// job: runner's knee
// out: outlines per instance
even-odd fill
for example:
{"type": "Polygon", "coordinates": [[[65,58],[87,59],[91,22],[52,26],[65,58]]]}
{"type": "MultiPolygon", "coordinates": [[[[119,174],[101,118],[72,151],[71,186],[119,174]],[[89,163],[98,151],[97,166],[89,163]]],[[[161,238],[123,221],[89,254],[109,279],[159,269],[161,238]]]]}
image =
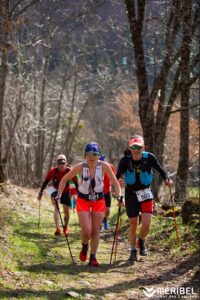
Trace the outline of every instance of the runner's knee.
{"type": "Polygon", "coordinates": [[[150,223],[144,222],[144,224],[143,222],[141,226],[143,230],[149,230],[150,226],[150,223]]]}
{"type": "Polygon", "coordinates": [[[91,236],[91,232],[89,231],[83,231],[82,229],[82,236],[84,239],[89,240],[91,236]]]}
{"type": "Polygon", "coordinates": [[[99,227],[97,228],[92,228],[92,234],[93,236],[96,235],[100,234],[100,228],[99,227]]]}

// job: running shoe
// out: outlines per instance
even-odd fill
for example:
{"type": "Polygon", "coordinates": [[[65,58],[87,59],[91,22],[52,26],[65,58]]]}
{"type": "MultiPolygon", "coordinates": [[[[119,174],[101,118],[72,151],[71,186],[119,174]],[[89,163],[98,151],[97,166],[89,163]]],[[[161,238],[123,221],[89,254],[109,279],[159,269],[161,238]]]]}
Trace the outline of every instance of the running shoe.
{"type": "Polygon", "coordinates": [[[144,239],[143,241],[140,237],[138,240],[139,252],[141,256],[147,256],[148,252],[146,246],[145,248],[145,244],[144,239]]]}
{"type": "Polygon", "coordinates": [[[131,251],[129,259],[130,262],[134,262],[137,261],[137,250],[131,250],[131,251]]]}
{"type": "Polygon", "coordinates": [[[88,245],[83,245],[79,255],[80,260],[82,261],[86,261],[87,259],[88,245]]]}
{"type": "Polygon", "coordinates": [[[99,265],[99,263],[96,258],[92,258],[94,259],[90,259],[89,264],[91,266],[93,266],[98,267],[99,265]]]}
{"type": "Polygon", "coordinates": [[[68,226],[64,226],[63,231],[64,234],[67,235],[69,234],[69,230],[68,226]]]}
{"type": "Polygon", "coordinates": [[[55,233],[56,236],[60,236],[61,234],[61,229],[58,227],[57,226],[55,233]]]}

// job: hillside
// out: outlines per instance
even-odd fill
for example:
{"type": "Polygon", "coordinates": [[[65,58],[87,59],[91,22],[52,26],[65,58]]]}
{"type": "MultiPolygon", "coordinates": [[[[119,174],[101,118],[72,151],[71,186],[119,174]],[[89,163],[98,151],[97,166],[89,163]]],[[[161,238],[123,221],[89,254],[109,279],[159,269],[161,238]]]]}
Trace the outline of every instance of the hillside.
{"type": "Polygon", "coordinates": [[[173,298],[181,298],[180,293],[184,292],[189,294],[184,299],[198,298],[199,270],[198,261],[199,255],[197,237],[197,230],[193,227],[183,227],[179,216],[177,220],[180,238],[180,243],[176,241],[172,218],[164,218],[160,215],[154,216],[152,230],[148,243],[149,255],[144,258],[140,257],[139,261],[134,266],[127,262],[129,254],[129,248],[126,237],[127,229],[127,220],[125,214],[122,215],[120,228],[116,261],[109,265],[113,239],[114,225],[116,221],[117,206],[113,200],[111,220],[111,231],[102,233],[98,254],[98,258],[101,264],[99,268],[91,267],[79,261],[78,256],[80,248],[79,231],[76,214],[72,212],[70,222],[70,232],[69,241],[76,264],[72,264],[64,236],[54,237],[54,232],[52,208],[47,198],[42,201],[41,206],[40,228],[38,228],[38,217],[39,207],[36,199],[37,191],[32,189],[23,188],[11,185],[1,186],[0,200],[0,299],[118,299],[150,299],[156,299],[169,298],[170,293],[174,291],[173,298]]]}

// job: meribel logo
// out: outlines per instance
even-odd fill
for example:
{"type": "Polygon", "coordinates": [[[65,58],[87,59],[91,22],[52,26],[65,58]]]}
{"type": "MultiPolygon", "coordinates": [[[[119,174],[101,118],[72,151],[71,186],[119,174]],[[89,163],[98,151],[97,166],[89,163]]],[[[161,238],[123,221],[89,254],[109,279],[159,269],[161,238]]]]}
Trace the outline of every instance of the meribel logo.
{"type": "Polygon", "coordinates": [[[151,297],[156,293],[156,289],[150,288],[144,288],[143,292],[146,296],[150,298],[151,297]]]}
{"type": "Polygon", "coordinates": [[[158,298],[177,299],[179,298],[184,299],[184,298],[191,299],[198,298],[198,296],[194,291],[193,287],[169,287],[161,288],[163,287],[152,288],[148,288],[144,287],[143,292],[148,298],[150,298],[154,296],[155,299],[157,295],[158,298]]]}

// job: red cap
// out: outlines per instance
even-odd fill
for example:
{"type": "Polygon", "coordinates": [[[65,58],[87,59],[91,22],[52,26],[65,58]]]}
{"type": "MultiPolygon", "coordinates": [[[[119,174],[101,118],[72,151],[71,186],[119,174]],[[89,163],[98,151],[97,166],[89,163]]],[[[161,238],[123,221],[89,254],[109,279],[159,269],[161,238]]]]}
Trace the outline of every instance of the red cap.
{"type": "Polygon", "coordinates": [[[144,142],[142,137],[135,137],[131,139],[130,139],[129,143],[129,147],[134,146],[132,145],[143,146],[144,144],[144,142]]]}

